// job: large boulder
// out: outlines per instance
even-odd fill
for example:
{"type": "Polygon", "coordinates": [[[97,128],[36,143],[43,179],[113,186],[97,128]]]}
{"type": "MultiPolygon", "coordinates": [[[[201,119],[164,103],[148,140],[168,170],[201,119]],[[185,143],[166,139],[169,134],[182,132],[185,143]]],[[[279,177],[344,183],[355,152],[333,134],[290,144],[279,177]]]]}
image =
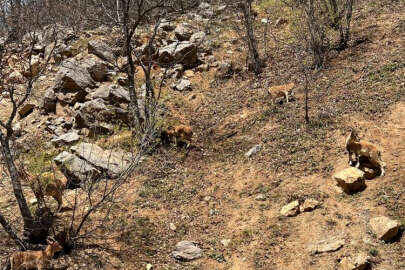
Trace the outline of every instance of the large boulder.
{"type": "Polygon", "coordinates": [[[198,63],[197,48],[193,43],[185,41],[183,42],[173,43],[159,50],[159,55],[158,59],[159,63],[164,65],[177,64],[183,64],[187,68],[192,68],[198,63]]]}
{"type": "Polygon", "coordinates": [[[178,24],[174,31],[175,33],[176,38],[180,41],[189,41],[193,33],[191,26],[192,25],[186,24],[188,23],[178,24]]]}
{"type": "Polygon", "coordinates": [[[81,158],[85,160],[92,165],[100,170],[105,173],[107,177],[112,178],[117,178],[129,168],[131,156],[130,154],[125,152],[113,150],[104,150],[100,147],[94,144],[86,143],[80,143],[72,147],[71,146],[71,151],[81,158]]]}
{"type": "Polygon", "coordinates": [[[337,173],[333,176],[338,186],[341,187],[344,192],[348,194],[351,194],[364,190],[366,187],[364,175],[364,172],[354,167],[349,167],[337,173]]]}
{"type": "Polygon", "coordinates": [[[378,239],[385,241],[389,241],[391,240],[398,235],[401,224],[397,221],[396,221],[384,216],[380,216],[378,217],[372,218],[370,221],[370,225],[372,230],[376,235],[378,239]]]}
{"type": "Polygon", "coordinates": [[[63,173],[68,179],[71,184],[77,185],[84,182],[89,181],[93,181],[100,177],[101,172],[97,169],[84,160],[68,152],[64,151],[54,158],[54,160],[57,165],[63,173]]]}
{"type": "Polygon", "coordinates": [[[114,52],[114,51],[107,43],[102,40],[96,39],[92,40],[90,40],[88,44],[88,53],[93,54],[97,56],[103,60],[112,63],[114,63],[116,58],[114,52]]]}
{"type": "Polygon", "coordinates": [[[202,251],[194,242],[188,241],[181,241],[176,244],[175,250],[172,254],[175,259],[183,261],[191,261],[202,257],[202,251]]]}

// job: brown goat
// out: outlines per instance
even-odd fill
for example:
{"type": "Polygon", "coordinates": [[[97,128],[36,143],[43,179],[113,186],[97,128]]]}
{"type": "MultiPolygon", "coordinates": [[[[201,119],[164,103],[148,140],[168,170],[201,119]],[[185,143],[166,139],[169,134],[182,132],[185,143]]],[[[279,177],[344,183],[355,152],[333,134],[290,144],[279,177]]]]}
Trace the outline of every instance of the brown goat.
{"type": "Polygon", "coordinates": [[[295,86],[295,84],[294,83],[290,83],[285,85],[280,85],[271,87],[268,91],[268,93],[271,98],[272,104],[274,104],[276,100],[276,99],[285,97],[287,104],[289,101],[289,95],[292,96],[293,96],[293,94],[292,90],[295,86]]]}
{"type": "Polygon", "coordinates": [[[17,252],[12,255],[10,259],[11,270],[21,270],[34,269],[43,270],[47,266],[49,262],[53,257],[56,252],[63,250],[63,247],[56,241],[52,243],[48,241],[48,244],[45,250],[35,251],[29,251],[17,252]]]}
{"type": "Polygon", "coordinates": [[[347,138],[346,143],[346,148],[348,152],[349,156],[349,163],[351,166],[354,161],[357,169],[360,165],[360,158],[364,157],[368,159],[373,166],[375,166],[381,170],[381,176],[384,176],[386,164],[382,160],[381,156],[381,152],[377,146],[367,141],[361,140],[360,139],[356,131],[352,130],[347,138]],[[353,161],[352,157],[354,153],[356,155],[353,161]]]}
{"type": "Polygon", "coordinates": [[[167,129],[162,131],[161,138],[162,142],[166,144],[172,142],[176,143],[174,144],[177,145],[179,141],[180,142],[185,143],[187,148],[188,148],[192,141],[193,132],[191,127],[190,126],[182,125],[178,125],[173,128],[174,127],[170,127],[167,129]]]}

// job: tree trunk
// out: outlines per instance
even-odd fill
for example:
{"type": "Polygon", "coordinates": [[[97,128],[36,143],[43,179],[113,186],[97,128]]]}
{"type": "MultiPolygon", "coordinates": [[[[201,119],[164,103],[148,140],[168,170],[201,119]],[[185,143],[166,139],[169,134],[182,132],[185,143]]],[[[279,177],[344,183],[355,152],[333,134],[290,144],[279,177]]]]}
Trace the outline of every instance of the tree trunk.
{"type": "Polygon", "coordinates": [[[21,250],[26,250],[25,244],[17,235],[14,230],[1,213],[0,215],[0,223],[3,227],[7,233],[10,237],[10,238],[14,240],[16,244],[20,249],[21,250]]]}
{"type": "Polygon", "coordinates": [[[260,56],[257,49],[256,40],[254,33],[253,26],[252,18],[251,9],[252,0],[246,0],[242,5],[242,9],[244,18],[245,26],[246,30],[249,53],[251,60],[252,67],[254,71],[256,74],[260,74],[262,71],[262,62],[260,58],[260,56]]]}
{"type": "Polygon", "coordinates": [[[24,233],[29,236],[31,232],[35,230],[33,218],[29,208],[22,190],[20,176],[14,162],[10,149],[9,142],[9,138],[4,136],[3,134],[0,134],[1,150],[3,157],[10,175],[11,180],[15,197],[18,203],[19,209],[24,222],[24,233]]]}

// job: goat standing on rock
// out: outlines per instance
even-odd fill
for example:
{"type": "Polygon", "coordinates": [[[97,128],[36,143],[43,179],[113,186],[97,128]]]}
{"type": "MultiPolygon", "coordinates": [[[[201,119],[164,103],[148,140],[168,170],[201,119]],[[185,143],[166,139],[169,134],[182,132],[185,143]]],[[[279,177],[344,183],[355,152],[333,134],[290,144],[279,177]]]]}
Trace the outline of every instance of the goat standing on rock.
{"type": "Polygon", "coordinates": [[[346,143],[346,148],[348,152],[349,156],[349,165],[353,165],[358,169],[360,165],[360,158],[364,157],[369,160],[372,165],[380,169],[380,176],[384,176],[385,172],[386,163],[382,161],[381,155],[381,151],[379,150],[377,146],[367,141],[361,140],[360,139],[356,131],[353,129],[347,138],[346,143]],[[352,159],[353,154],[355,154],[355,160],[352,159]]]}

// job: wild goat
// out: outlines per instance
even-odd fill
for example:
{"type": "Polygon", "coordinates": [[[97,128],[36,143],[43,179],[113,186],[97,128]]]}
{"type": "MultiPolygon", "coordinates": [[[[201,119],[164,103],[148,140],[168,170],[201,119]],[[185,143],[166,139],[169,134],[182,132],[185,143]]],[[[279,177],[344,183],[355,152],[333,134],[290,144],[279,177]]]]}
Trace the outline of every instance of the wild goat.
{"type": "Polygon", "coordinates": [[[62,209],[63,202],[62,198],[63,192],[66,188],[67,184],[67,180],[64,176],[60,171],[52,172],[48,172],[42,173],[39,177],[35,177],[28,174],[24,169],[20,169],[19,172],[20,176],[28,183],[35,195],[38,200],[42,199],[44,195],[45,196],[51,196],[56,200],[58,204],[57,213],[62,209]]]}
{"type": "Polygon", "coordinates": [[[186,148],[188,148],[192,141],[193,132],[191,127],[189,126],[183,125],[179,125],[174,127],[169,127],[169,128],[162,131],[161,135],[161,139],[164,144],[171,143],[169,142],[174,142],[176,146],[179,142],[185,143],[186,144],[186,148]]]}
{"type": "Polygon", "coordinates": [[[57,241],[51,242],[47,241],[48,244],[45,250],[35,251],[29,251],[17,252],[12,255],[10,259],[11,270],[19,270],[36,269],[40,270],[45,269],[49,262],[53,257],[56,252],[64,250],[63,248],[57,241]]]}
{"type": "Polygon", "coordinates": [[[285,97],[288,104],[289,100],[289,95],[291,96],[295,95],[294,94],[292,90],[295,86],[295,84],[294,83],[290,83],[285,85],[280,85],[271,87],[268,91],[269,95],[271,98],[271,99],[273,105],[277,99],[285,97]]]}
{"type": "Polygon", "coordinates": [[[369,160],[372,165],[380,169],[381,171],[380,175],[384,177],[385,171],[386,163],[383,162],[381,156],[381,151],[377,147],[377,146],[369,142],[360,139],[356,131],[353,129],[347,138],[346,143],[346,148],[348,152],[349,156],[349,165],[354,165],[358,168],[360,165],[360,158],[365,158],[369,160]],[[353,154],[355,154],[355,160],[352,159],[353,154]]]}

